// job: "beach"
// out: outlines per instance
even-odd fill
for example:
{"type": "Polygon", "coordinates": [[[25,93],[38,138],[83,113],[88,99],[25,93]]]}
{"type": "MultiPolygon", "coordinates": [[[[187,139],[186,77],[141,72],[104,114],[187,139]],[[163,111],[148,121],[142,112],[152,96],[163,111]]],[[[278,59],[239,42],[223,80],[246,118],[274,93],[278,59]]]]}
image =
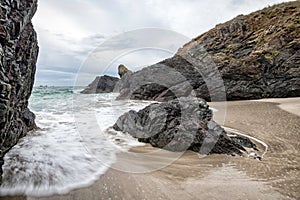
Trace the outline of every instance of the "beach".
{"type": "Polygon", "coordinates": [[[0,200],[110,200],[161,199],[165,200],[224,199],[300,199],[300,58],[299,50],[300,32],[300,1],[283,0],[227,2],[187,1],[183,2],[141,1],[133,3],[117,1],[73,1],[71,6],[67,1],[5,0],[0,3],[0,200]]]}
{"type": "MultiPolygon", "coordinates": [[[[119,165],[126,165],[127,160],[126,155],[118,154],[116,163],[92,185],[86,188],[78,189],[64,195],[58,195],[47,197],[5,197],[0,199],[62,199],[173,199],[203,199],[207,198],[212,199],[300,199],[299,170],[300,170],[299,161],[299,147],[300,113],[299,104],[300,98],[289,98],[287,99],[272,99],[249,101],[233,101],[227,102],[227,108],[225,120],[225,126],[236,129],[242,132],[259,139],[268,144],[269,148],[264,158],[260,161],[250,158],[226,155],[212,155],[201,157],[193,152],[186,152],[178,159],[167,167],[148,173],[128,173],[117,170],[119,165]]],[[[141,147],[134,147],[129,151],[136,153],[148,153],[157,150],[149,145],[141,147]]],[[[149,159],[145,159],[144,166],[153,165],[156,161],[149,159]]],[[[217,107],[217,103],[210,103],[210,107],[217,107]]]]}

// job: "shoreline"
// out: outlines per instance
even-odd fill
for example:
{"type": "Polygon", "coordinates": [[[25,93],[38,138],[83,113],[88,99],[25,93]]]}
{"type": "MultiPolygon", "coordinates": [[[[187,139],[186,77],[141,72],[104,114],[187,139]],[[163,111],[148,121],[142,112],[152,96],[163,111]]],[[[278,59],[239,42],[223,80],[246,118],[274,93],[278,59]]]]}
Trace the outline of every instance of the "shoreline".
{"type": "MultiPolygon", "coordinates": [[[[289,109],[294,108],[293,104],[300,102],[300,98],[289,98],[287,99],[268,99],[249,101],[237,101],[227,102],[227,111],[224,125],[238,130],[250,136],[261,139],[269,145],[269,149],[263,160],[259,161],[249,158],[236,157],[225,155],[211,155],[201,158],[195,153],[188,151],[172,164],[164,168],[150,173],[134,174],[119,171],[115,169],[118,164],[123,164],[127,161],[122,154],[117,156],[118,161],[109,169],[92,185],[88,187],[75,190],[65,195],[55,195],[48,197],[2,197],[1,199],[80,199],[143,199],[196,199],[194,198],[237,199],[245,198],[252,199],[284,199],[288,198],[295,199],[300,199],[299,186],[299,145],[297,139],[300,128],[300,118],[297,114],[292,114],[289,109]]],[[[134,147],[129,152],[142,153],[148,153],[156,149],[148,145],[141,147],[134,147]]],[[[144,164],[153,164],[153,160],[149,159],[144,164]]],[[[300,112],[296,107],[296,112],[300,112]]]]}
{"type": "Polygon", "coordinates": [[[263,157],[267,152],[269,147],[266,143],[259,139],[252,136],[250,136],[244,133],[242,133],[238,130],[228,127],[223,127],[226,132],[234,133],[234,134],[245,137],[249,139],[253,142],[253,141],[256,142],[261,145],[265,147],[265,149],[261,156],[259,157],[263,158],[263,157]]]}
{"type": "Polygon", "coordinates": [[[300,98],[298,97],[295,97],[291,98],[272,98],[266,99],[254,100],[252,101],[265,102],[273,103],[277,104],[278,107],[285,111],[295,115],[300,116],[300,98]]]}

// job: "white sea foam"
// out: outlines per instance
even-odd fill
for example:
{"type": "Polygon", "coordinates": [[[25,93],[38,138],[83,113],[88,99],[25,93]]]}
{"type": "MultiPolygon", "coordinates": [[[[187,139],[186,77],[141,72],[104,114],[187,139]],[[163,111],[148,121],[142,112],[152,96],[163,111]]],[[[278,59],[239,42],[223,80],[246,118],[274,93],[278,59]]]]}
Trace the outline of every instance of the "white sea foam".
{"type": "Polygon", "coordinates": [[[0,188],[0,196],[13,195],[45,196],[55,194],[63,194],[68,192],[73,189],[90,185],[102,175],[115,161],[117,152],[125,151],[131,146],[136,146],[143,145],[129,136],[112,130],[107,128],[113,125],[119,116],[130,109],[138,110],[152,102],[128,101],[115,101],[116,94],[82,95],[75,91],[75,96],[81,98],[80,104],[76,103],[72,105],[73,93],[70,88],[48,88],[46,89],[40,89],[35,91],[30,101],[30,106],[36,115],[36,121],[40,129],[36,131],[31,132],[7,153],[5,157],[5,163],[3,166],[3,183],[0,188]],[[92,123],[95,121],[96,125],[92,123]]]}

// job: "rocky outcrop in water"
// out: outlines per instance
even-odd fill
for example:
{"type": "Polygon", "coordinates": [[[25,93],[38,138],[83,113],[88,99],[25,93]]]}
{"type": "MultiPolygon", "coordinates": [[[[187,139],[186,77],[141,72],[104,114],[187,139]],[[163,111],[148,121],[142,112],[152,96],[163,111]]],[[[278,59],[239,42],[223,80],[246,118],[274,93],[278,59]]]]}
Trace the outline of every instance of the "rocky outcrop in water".
{"type": "MultiPolygon", "coordinates": [[[[136,138],[141,142],[150,143],[152,146],[161,148],[172,151],[180,151],[191,150],[202,154],[217,153],[236,154],[241,155],[245,150],[239,143],[227,136],[223,128],[212,120],[212,112],[205,100],[187,97],[183,97],[178,99],[162,103],[154,103],[137,112],[132,110],[121,116],[114,125],[113,128],[118,131],[126,132],[136,138]]],[[[253,144],[250,140],[248,145],[253,144]]]]}
{"type": "Polygon", "coordinates": [[[28,100],[31,94],[33,86],[38,52],[37,36],[33,28],[31,20],[37,9],[37,0],[4,0],[0,2],[0,159],[0,166],[2,166],[3,162],[2,158],[7,151],[22,137],[29,131],[35,128],[34,118],[35,118],[34,114],[27,108],[28,104],[28,100]]]}
{"type": "MultiPolygon", "coordinates": [[[[97,76],[94,81],[90,84],[82,91],[80,92],[83,94],[90,94],[105,93],[118,92],[119,90],[120,85],[118,83],[120,79],[118,78],[106,75],[102,76],[97,76]]],[[[121,64],[118,67],[118,73],[121,79],[122,77],[123,79],[132,74],[132,70],[131,72],[125,65],[121,64]]]]}
{"type": "Polygon", "coordinates": [[[83,94],[89,94],[104,93],[108,93],[113,92],[116,84],[119,80],[119,78],[109,76],[105,75],[103,76],[97,76],[95,80],[90,84],[82,91],[80,92],[83,94]]]}
{"type": "Polygon", "coordinates": [[[134,99],[156,100],[165,101],[179,97],[189,95],[192,91],[197,96],[210,101],[212,97],[216,100],[229,100],[252,99],[279,97],[293,97],[300,96],[300,1],[295,1],[272,6],[245,16],[241,15],[226,23],[218,25],[213,29],[194,39],[185,45],[171,58],[136,72],[122,80],[119,99],[129,98],[134,99]]]}

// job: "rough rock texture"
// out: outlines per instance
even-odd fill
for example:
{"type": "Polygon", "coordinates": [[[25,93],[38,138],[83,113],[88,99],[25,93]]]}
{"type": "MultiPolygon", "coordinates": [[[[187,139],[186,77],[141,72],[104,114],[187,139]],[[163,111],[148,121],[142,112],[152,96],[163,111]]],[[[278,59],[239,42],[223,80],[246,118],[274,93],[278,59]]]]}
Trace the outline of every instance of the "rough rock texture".
{"type": "Polygon", "coordinates": [[[121,116],[114,125],[113,128],[118,131],[126,132],[138,139],[142,142],[149,143],[153,146],[172,151],[181,151],[190,150],[204,154],[214,153],[241,154],[245,150],[242,146],[227,136],[223,128],[217,124],[212,119],[212,112],[205,100],[195,98],[183,97],[178,99],[163,103],[154,103],[137,112],[132,110],[121,116]]]}
{"type": "Polygon", "coordinates": [[[81,93],[86,94],[104,93],[108,93],[113,92],[116,84],[119,80],[119,78],[109,76],[105,75],[104,76],[100,76],[96,77],[96,79],[84,89],[81,93]]]}
{"type": "Polygon", "coordinates": [[[213,29],[202,35],[194,39],[182,48],[171,58],[133,73],[130,77],[126,77],[121,81],[120,94],[119,99],[126,98],[137,99],[156,100],[165,101],[176,97],[187,96],[193,90],[196,95],[207,100],[225,100],[252,99],[279,97],[291,97],[300,96],[300,1],[295,1],[272,6],[245,16],[241,15],[226,23],[218,25],[213,29]]]}
{"type": "Polygon", "coordinates": [[[35,117],[34,114],[27,108],[28,104],[28,100],[31,94],[34,81],[35,72],[38,53],[37,37],[32,25],[31,20],[37,8],[37,0],[2,0],[0,3],[0,159],[0,167],[3,162],[2,158],[6,152],[14,145],[17,143],[18,139],[24,136],[29,131],[36,127],[34,121],[35,117]]]}

